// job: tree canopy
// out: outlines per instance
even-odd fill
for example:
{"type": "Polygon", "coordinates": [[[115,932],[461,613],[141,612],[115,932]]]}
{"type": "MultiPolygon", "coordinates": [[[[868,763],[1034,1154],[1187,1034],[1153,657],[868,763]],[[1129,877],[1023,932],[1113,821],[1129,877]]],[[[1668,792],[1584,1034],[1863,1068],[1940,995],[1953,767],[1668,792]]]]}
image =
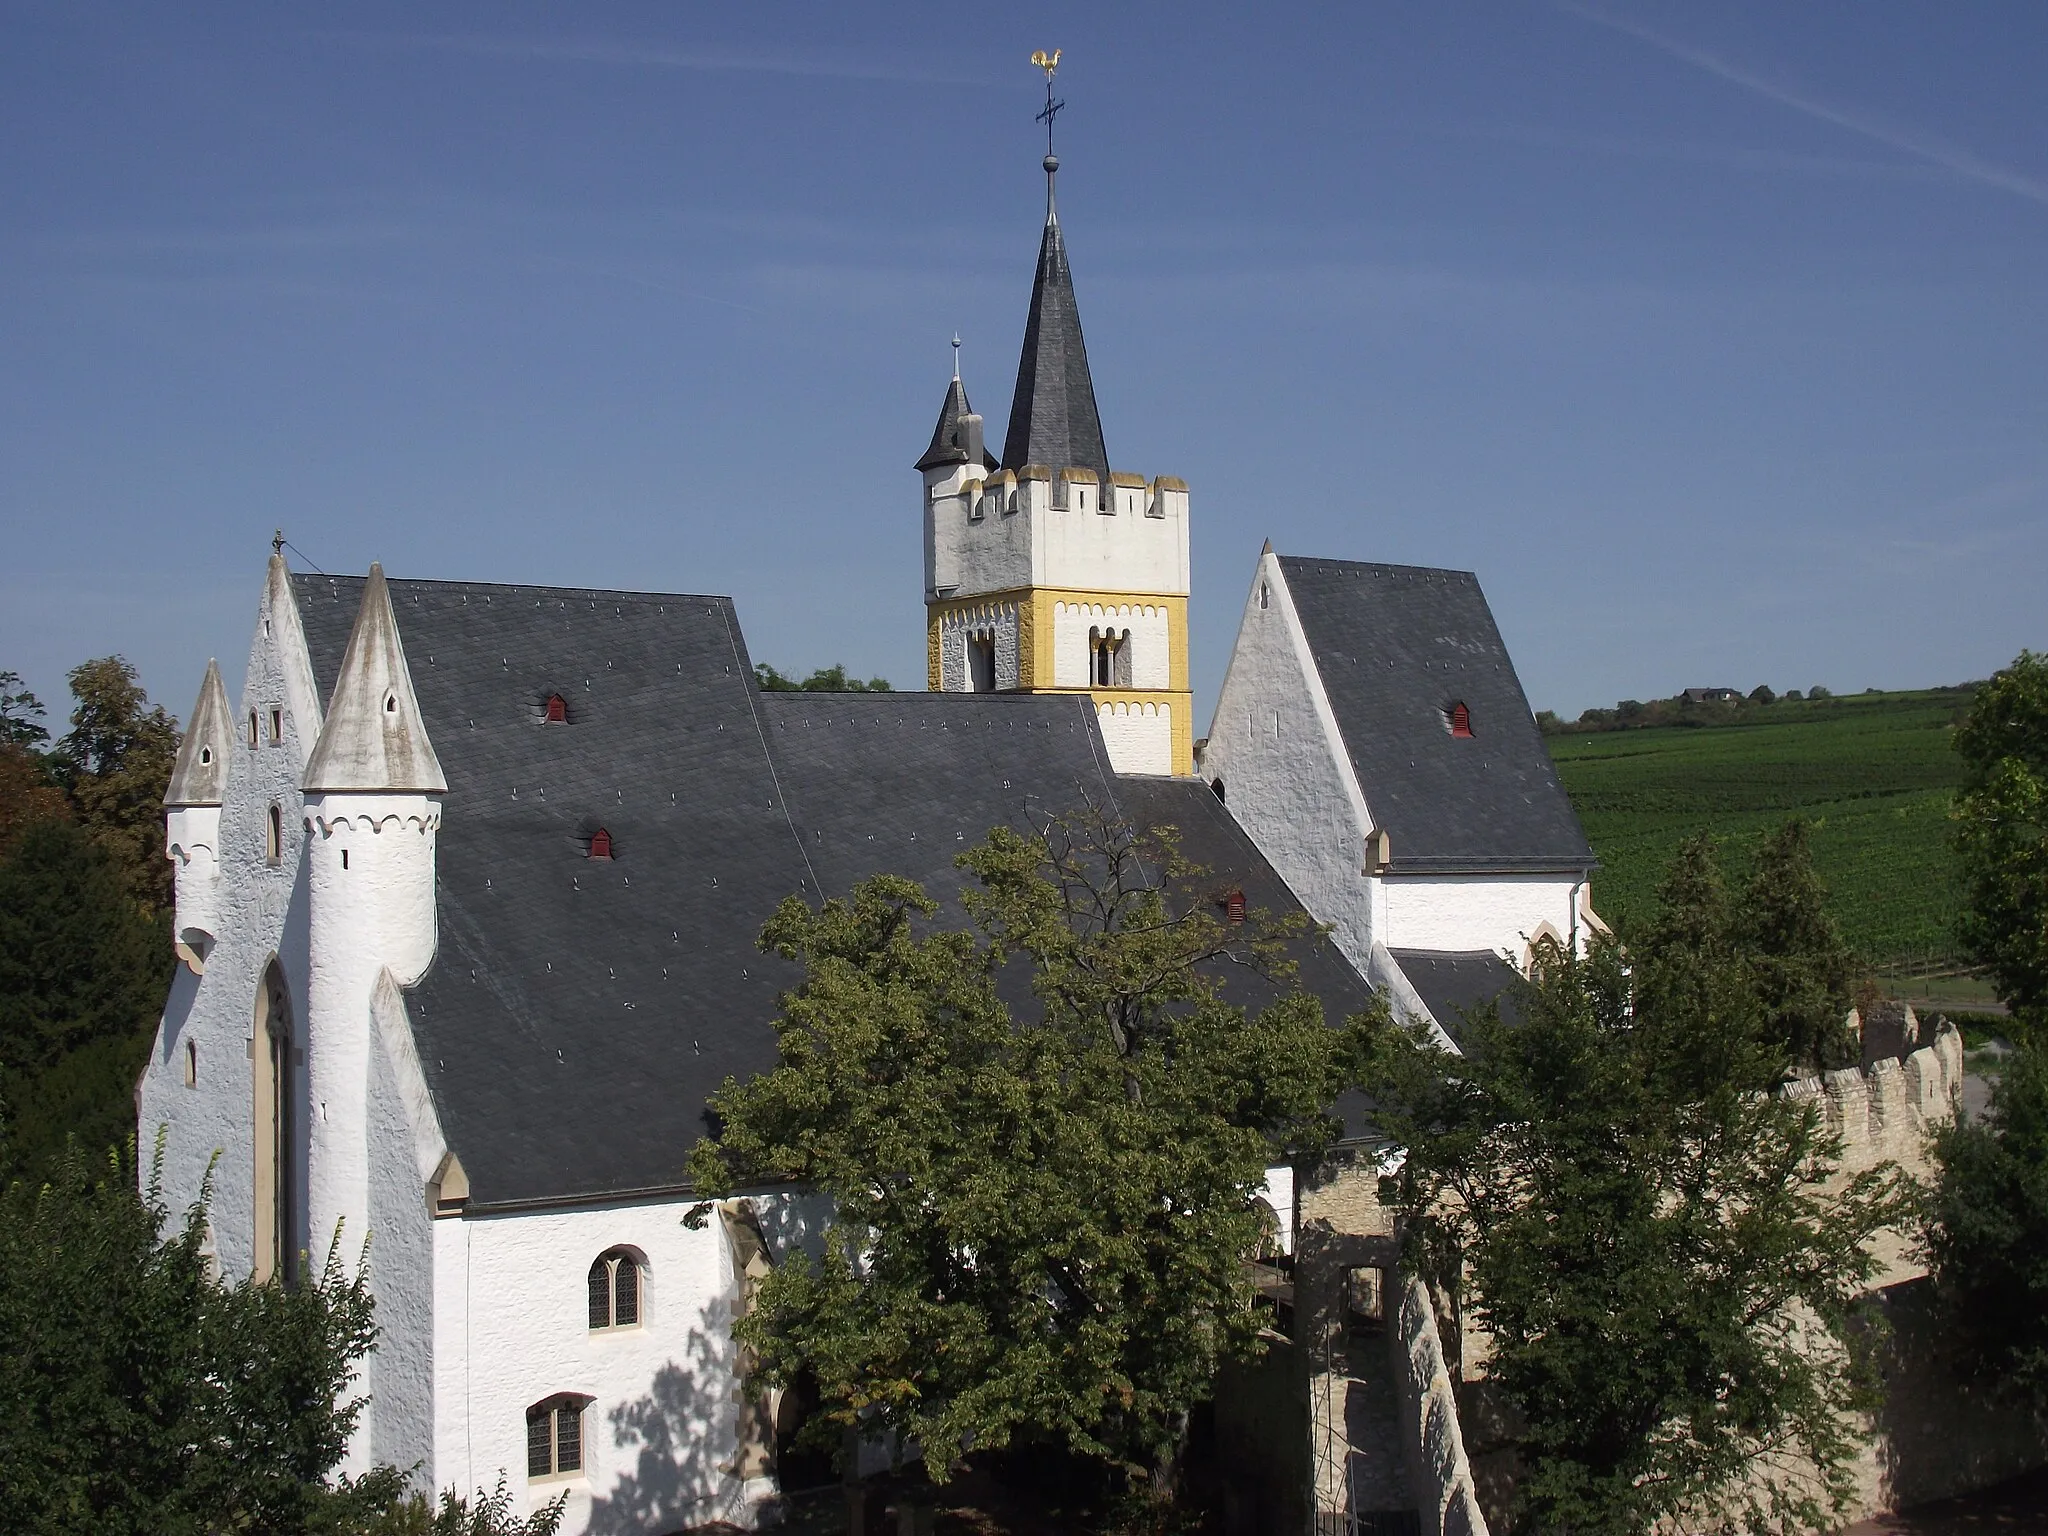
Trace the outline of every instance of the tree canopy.
{"type": "Polygon", "coordinates": [[[1954,746],[1966,765],[1964,784],[1957,796],[1955,837],[1965,898],[1957,929],[1964,942],[1989,969],[1999,996],[2013,1013],[2016,1032],[2048,1036],[2048,657],[2026,651],[1977,690],[1971,712],[1955,733],[1954,746]]]}
{"type": "Polygon", "coordinates": [[[877,677],[863,681],[849,674],[842,663],[820,668],[801,679],[783,674],[769,663],[756,662],[755,669],[758,686],[765,691],[801,691],[839,693],[852,692],[892,692],[892,685],[885,679],[877,677]]]}
{"type": "Polygon", "coordinates": [[[818,907],[787,900],[763,932],[761,946],[800,965],[803,979],[782,1001],[779,1067],[749,1082],[728,1081],[713,1101],[722,1128],[691,1157],[697,1188],[715,1196],[772,1181],[799,1181],[833,1202],[820,1258],[786,1255],[737,1329],[771,1383],[789,1384],[807,1370],[822,1402],[818,1433],[891,1431],[921,1446],[929,1474],[941,1480],[964,1454],[1029,1439],[1051,1442],[1169,1485],[1191,1407],[1209,1393],[1219,1362],[1259,1350],[1246,1262],[1261,1238],[1256,1198],[1271,1164],[1320,1154],[1332,1132],[1322,1113],[1342,1078],[1346,1032],[1327,1026],[1317,1000],[1289,986],[1286,944],[1308,934],[1253,911],[1240,927],[1172,891],[1199,879],[1167,831],[1143,839],[1101,817],[1060,820],[1036,838],[999,828],[957,861],[971,876],[963,925],[940,925],[938,906],[911,881],[881,875],[818,907]],[[1278,978],[1280,996],[1255,1014],[1229,1000],[1228,974],[1278,978]]]}
{"type": "Polygon", "coordinates": [[[1665,884],[1660,915],[1627,949],[1600,942],[1583,958],[1540,945],[1530,979],[1513,994],[1514,1025],[1493,1005],[1468,1019],[1463,1057],[1436,1050],[1420,1031],[1385,1032],[1365,1078],[1385,1130],[1406,1156],[1386,1192],[1408,1220],[1416,1262],[1475,1311],[1492,1338],[1486,1373],[1519,1423],[1521,1515],[1537,1530],[1634,1534],[1681,1512],[1754,1530],[1817,1525],[1845,1504],[1869,1383],[1857,1356],[1854,1303],[1873,1271],[1869,1239],[1904,1216],[1905,1194],[1895,1170],[1829,1183],[1840,1150],[1813,1104],[1771,1091],[1791,1064],[1783,987],[1744,953],[1745,924],[1731,921],[1707,843],[1689,844],[1665,884]]]}

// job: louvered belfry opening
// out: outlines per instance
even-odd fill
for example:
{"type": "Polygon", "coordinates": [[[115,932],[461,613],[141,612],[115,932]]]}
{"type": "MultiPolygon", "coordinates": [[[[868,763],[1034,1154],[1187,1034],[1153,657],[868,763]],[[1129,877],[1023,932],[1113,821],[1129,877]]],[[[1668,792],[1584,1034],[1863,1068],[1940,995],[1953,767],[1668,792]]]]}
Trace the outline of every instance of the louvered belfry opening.
{"type": "Polygon", "coordinates": [[[567,723],[567,708],[565,699],[562,695],[555,693],[548,696],[545,705],[545,722],[552,724],[567,723]]]}
{"type": "Polygon", "coordinates": [[[605,828],[599,828],[591,835],[588,856],[592,859],[609,860],[613,858],[613,841],[610,833],[605,828]]]}
{"type": "Polygon", "coordinates": [[[1470,713],[1467,705],[1462,702],[1453,702],[1445,712],[1450,734],[1456,738],[1472,738],[1474,734],[1471,724],[1470,713]]]}

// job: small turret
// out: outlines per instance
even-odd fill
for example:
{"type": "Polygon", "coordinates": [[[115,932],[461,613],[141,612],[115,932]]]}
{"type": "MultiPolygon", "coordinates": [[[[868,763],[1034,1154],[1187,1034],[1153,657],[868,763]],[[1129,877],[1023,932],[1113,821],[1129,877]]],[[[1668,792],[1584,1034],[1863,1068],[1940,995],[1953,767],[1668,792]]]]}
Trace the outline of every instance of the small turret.
{"type": "Polygon", "coordinates": [[[195,973],[203,972],[205,958],[219,929],[219,836],[224,787],[233,746],[231,711],[216,660],[210,659],[195,706],[187,724],[164,801],[166,817],[166,853],[174,864],[175,890],[174,942],[179,953],[195,973]]]}
{"type": "Polygon", "coordinates": [[[303,776],[309,890],[308,1085],[314,1115],[308,1152],[308,1229],[317,1250],[342,1222],[352,1244],[366,1233],[369,1202],[367,1091],[372,1047],[372,1000],[385,977],[403,989],[424,975],[436,949],[435,852],[446,778],[429,739],[409,671],[382,566],[372,565],[319,737],[303,776]]]}

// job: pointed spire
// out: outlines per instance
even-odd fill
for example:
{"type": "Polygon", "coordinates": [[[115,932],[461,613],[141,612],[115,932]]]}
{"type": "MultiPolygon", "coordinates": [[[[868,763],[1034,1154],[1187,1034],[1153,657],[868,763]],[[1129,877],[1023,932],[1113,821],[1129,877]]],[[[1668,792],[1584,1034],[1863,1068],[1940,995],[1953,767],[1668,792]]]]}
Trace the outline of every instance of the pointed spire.
{"type": "Polygon", "coordinates": [[[956,373],[949,386],[929,447],[914,467],[921,472],[957,464],[975,463],[978,468],[994,468],[983,447],[981,418],[972,413],[963,383],[956,373]]]}
{"type": "Polygon", "coordinates": [[[210,659],[194,709],[189,717],[164,800],[166,808],[222,805],[226,772],[234,742],[230,706],[216,660],[210,659]]]}
{"type": "Polygon", "coordinates": [[[1109,466],[1062,232],[1048,192],[1047,214],[1001,466],[1015,470],[1030,464],[1045,465],[1056,472],[1069,466],[1095,469],[1105,487],[1109,484],[1109,466]]]}
{"type": "Polygon", "coordinates": [[[446,792],[446,780],[426,731],[407,665],[382,565],[372,564],[328,709],[326,723],[306,768],[303,787],[308,792],[446,792]]]}

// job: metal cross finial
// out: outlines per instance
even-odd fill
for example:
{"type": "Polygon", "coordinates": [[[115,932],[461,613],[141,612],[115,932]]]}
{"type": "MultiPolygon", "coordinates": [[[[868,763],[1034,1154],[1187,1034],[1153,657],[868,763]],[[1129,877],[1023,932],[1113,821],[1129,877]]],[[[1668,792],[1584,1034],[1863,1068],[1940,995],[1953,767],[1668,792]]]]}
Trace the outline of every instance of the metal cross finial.
{"type": "Polygon", "coordinates": [[[1061,50],[1055,49],[1049,55],[1043,50],[1034,51],[1030,61],[1045,72],[1047,86],[1046,106],[1036,119],[1046,123],[1048,171],[1057,168],[1052,162],[1054,120],[1065,105],[1064,100],[1056,100],[1054,96],[1054,76],[1061,58],[1061,50]]]}
{"type": "Polygon", "coordinates": [[[273,545],[274,555],[281,556],[286,541],[280,527],[274,532],[273,545]]]}

